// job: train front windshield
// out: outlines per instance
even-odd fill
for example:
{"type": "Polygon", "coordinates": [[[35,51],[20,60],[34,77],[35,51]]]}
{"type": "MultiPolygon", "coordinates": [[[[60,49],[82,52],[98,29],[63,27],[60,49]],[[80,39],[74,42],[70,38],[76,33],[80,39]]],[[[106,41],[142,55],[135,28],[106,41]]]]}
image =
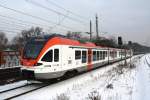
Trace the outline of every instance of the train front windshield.
{"type": "Polygon", "coordinates": [[[32,59],[36,59],[40,52],[44,44],[40,42],[33,42],[31,43],[27,43],[24,49],[23,56],[25,58],[32,59]]]}

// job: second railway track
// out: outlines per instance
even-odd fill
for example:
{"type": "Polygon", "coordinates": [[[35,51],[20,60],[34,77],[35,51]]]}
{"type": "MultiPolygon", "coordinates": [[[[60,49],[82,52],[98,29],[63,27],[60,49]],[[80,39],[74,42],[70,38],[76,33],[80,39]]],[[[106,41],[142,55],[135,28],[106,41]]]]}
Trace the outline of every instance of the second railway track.
{"type": "Polygon", "coordinates": [[[47,86],[51,84],[28,84],[18,87],[6,90],[0,92],[0,100],[7,100],[12,99],[25,94],[29,93],[42,88],[47,86]]]}

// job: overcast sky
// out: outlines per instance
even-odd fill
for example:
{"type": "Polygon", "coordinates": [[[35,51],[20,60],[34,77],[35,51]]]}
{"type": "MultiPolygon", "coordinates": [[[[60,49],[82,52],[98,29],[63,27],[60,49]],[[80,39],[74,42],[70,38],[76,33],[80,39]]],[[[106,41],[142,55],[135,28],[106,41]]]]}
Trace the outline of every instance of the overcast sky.
{"type": "Polygon", "coordinates": [[[20,30],[29,28],[32,26],[39,26],[43,28],[45,32],[65,33],[68,31],[80,31],[85,32],[89,31],[89,22],[91,18],[93,25],[93,30],[95,33],[95,16],[96,12],[99,18],[99,29],[100,33],[105,33],[105,35],[108,35],[116,37],[119,36],[123,36],[124,41],[129,41],[129,40],[141,43],[145,45],[149,45],[150,47],[150,0],[0,0],[0,5],[18,10],[25,13],[35,16],[39,17],[38,18],[34,18],[26,15],[20,14],[2,7],[0,7],[0,30],[6,32],[8,37],[11,38],[13,37],[20,32],[20,30]],[[36,4],[39,4],[46,8],[42,8],[38,5],[36,4]],[[60,25],[56,25],[54,24],[59,24],[60,25]],[[56,11],[55,13],[52,11],[56,11]],[[68,16],[70,17],[65,17],[68,16]],[[20,20],[22,21],[17,21],[20,20]]]}

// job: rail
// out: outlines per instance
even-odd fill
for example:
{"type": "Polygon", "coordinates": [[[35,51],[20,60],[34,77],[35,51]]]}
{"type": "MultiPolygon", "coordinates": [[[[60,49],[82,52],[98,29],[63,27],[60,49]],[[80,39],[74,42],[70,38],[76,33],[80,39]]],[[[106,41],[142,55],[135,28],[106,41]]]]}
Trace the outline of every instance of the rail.
{"type": "Polygon", "coordinates": [[[15,98],[26,94],[37,90],[45,87],[51,84],[28,84],[23,86],[18,87],[3,91],[0,92],[0,95],[1,99],[7,100],[15,98]]]}

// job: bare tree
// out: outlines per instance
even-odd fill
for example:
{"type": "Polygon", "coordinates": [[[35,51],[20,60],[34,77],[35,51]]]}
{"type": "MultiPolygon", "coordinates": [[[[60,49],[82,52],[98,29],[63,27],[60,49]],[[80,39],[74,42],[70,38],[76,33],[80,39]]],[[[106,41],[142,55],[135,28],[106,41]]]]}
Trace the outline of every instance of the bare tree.
{"type": "Polygon", "coordinates": [[[33,28],[35,27],[31,27],[30,29],[26,30],[22,30],[21,34],[20,35],[19,37],[17,34],[17,36],[13,38],[12,43],[12,44],[11,48],[17,50],[22,49],[20,48],[24,48],[23,47],[28,40],[28,38],[33,37],[31,36],[36,36],[41,35],[42,31],[42,28],[38,27],[33,28]]]}
{"type": "Polygon", "coordinates": [[[71,31],[68,31],[66,35],[69,39],[70,38],[72,37],[71,31]]]}
{"type": "Polygon", "coordinates": [[[5,34],[4,32],[0,32],[0,50],[4,50],[7,46],[8,39],[5,34]]]}
{"type": "Polygon", "coordinates": [[[22,37],[18,36],[17,36],[13,38],[12,43],[10,47],[10,48],[14,50],[18,50],[22,48],[24,44],[24,41],[22,37]]]}
{"type": "Polygon", "coordinates": [[[41,35],[42,29],[43,28],[38,27],[34,27],[36,28],[32,27],[28,30],[23,30],[21,33],[23,39],[26,40],[27,40],[27,38],[34,36],[36,36],[41,35]]]}
{"type": "Polygon", "coordinates": [[[68,31],[68,33],[66,35],[68,38],[77,39],[77,40],[81,38],[82,37],[81,32],[72,32],[68,31]]]}

